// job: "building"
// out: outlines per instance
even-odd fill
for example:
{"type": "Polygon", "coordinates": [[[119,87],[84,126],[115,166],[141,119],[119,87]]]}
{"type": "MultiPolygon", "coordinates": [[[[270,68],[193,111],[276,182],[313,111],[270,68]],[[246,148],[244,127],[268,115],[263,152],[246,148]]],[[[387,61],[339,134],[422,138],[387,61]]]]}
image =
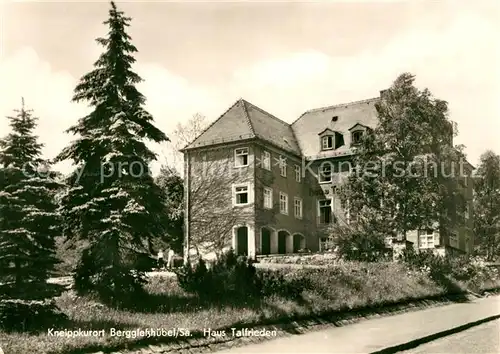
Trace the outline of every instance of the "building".
{"type": "MultiPolygon", "coordinates": [[[[366,131],[375,127],[378,121],[375,106],[380,97],[311,110],[304,113],[290,125],[241,98],[183,150],[184,155],[186,200],[185,247],[191,249],[197,234],[204,233],[209,239],[216,234],[222,234],[216,240],[220,246],[231,247],[238,253],[253,255],[295,253],[305,249],[315,252],[324,250],[327,244],[324,229],[335,223],[350,223],[350,217],[335,192],[341,182],[339,177],[347,174],[348,170],[342,162],[349,161],[355,153],[353,149],[366,131]],[[215,165],[224,167],[216,178],[222,179],[218,184],[206,182],[209,178],[205,172],[215,165]],[[334,171],[318,171],[324,160],[333,161],[334,171]],[[217,231],[211,228],[210,219],[216,224],[227,223],[217,231]],[[205,197],[196,199],[196,193],[201,193],[205,197]],[[200,224],[199,220],[205,220],[205,224],[200,224]]],[[[466,178],[463,187],[469,203],[466,219],[466,226],[456,230],[451,236],[445,237],[434,230],[423,230],[409,233],[408,240],[418,249],[433,249],[441,253],[457,252],[462,253],[472,251],[472,214],[470,201],[472,197],[472,179],[466,178]]],[[[470,174],[473,166],[468,166],[470,174]]]]}

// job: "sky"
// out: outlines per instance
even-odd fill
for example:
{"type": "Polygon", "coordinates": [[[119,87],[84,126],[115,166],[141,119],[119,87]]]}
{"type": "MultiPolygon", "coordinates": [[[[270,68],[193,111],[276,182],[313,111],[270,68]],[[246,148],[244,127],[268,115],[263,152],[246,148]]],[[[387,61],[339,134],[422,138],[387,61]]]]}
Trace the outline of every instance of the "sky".
{"type": "MultiPolygon", "coordinates": [[[[459,133],[455,143],[464,144],[469,161],[476,165],[480,154],[489,148],[500,153],[500,53],[500,2],[495,0],[378,1],[282,2],[115,2],[132,20],[129,33],[139,51],[134,69],[145,79],[138,87],[147,99],[146,108],[153,114],[157,126],[170,136],[178,122],[184,122],[197,112],[214,121],[240,97],[288,122],[294,122],[305,110],[379,96],[379,91],[389,87],[400,73],[409,72],[415,74],[418,88],[429,88],[436,97],[449,102],[450,118],[458,123],[459,133]]],[[[44,144],[44,156],[51,159],[74,138],[64,132],[89,110],[87,106],[71,102],[73,90],[80,77],[89,71],[102,50],[94,39],[106,35],[107,29],[102,23],[108,16],[109,2],[65,2],[12,2],[0,0],[0,137],[8,133],[8,121],[2,118],[21,106],[21,96],[39,119],[37,133],[44,144]]],[[[173,159],[171,142],[152,146],[159,155],[159,163],[180,164],[173,159]]],[[[69,163],[56,166],[63,172],[68,171],[69,163]]]]}

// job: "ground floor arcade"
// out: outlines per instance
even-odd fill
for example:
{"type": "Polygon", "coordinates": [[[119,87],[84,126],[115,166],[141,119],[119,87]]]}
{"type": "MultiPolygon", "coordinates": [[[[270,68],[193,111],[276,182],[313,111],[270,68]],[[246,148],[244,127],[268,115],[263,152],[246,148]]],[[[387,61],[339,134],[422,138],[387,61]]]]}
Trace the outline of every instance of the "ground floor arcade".
{"type": "Polygon", "coordinates": [[[306,239],[304,235],[300,233],[293,233],[285,229],[275,229],[267,226],[261,227],[257,230],[251,225],[245,224],[233,227],[232,246],[236,253],[249,256],[273,254],[278,254],[297,253],[301,250],[306,248],[306,239]]]}

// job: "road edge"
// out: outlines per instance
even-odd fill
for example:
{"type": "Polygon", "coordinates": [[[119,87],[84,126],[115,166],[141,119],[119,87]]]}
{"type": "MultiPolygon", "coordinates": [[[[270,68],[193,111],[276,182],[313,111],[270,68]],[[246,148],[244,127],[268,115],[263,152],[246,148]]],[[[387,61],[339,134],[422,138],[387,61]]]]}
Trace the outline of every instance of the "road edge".
{"type": "Polygon", "coordinates": [[[421,345],[426,344],[431,342],[451,335],[456,334],[469,329],[495,320],[500,319],[500,314],[491,316],[446,330],[426,336],[408,342],[378,350],[370,353],[371,354],[392,354],[404,351],[413,349],[421,345]]]}
{"type": "MultiPolygon", "coordinates": [[[[143,350],[148,350],[152,353],[172,353],[185,354],[202,353],[227,350],[233,347],[239,347],[284,337],[308,333],[335,327],[341,327],[375,318],[385,317],[422,310],[435,307],[439,307],[461,302],[468,302],[463,298],[468,294],[469,300],[488,297],[470,293],[450,294],[424,299],[416,299],[380,307],[356,310],[347,312],[326,314],[312,318],[308,318],[286,321],[279,323],[256,324],[241,326],[233,326],[239,328],[244,327],[257,330],[264,329],[278,331],[278,336],[273,338],[261,337],[234,337],[230,336],[224,337],[210,338],[194,333],[192,337],[168,341],[150,339],[148,340],[139,340],[134,343],[128,343],[128,345],[111,348],[81,348],[76,351],[69,350],[64,352],[65,354],[88,353],[100,354],[109,353],[133,353],[143,350]]],[[[481,294],[496,295],[500,293],[500,288],[482,290],[481,294]]]]}

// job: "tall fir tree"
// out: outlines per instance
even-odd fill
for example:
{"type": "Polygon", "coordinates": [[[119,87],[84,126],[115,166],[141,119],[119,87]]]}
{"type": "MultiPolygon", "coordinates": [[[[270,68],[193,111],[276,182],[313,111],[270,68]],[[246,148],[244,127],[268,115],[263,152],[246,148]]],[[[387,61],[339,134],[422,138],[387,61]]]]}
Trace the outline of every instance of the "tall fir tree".
{"type": "Polygon", "coordinates": [[[154,238],[165,234],[164,195],[150,174],[149,165],[157,156],[144,144],[146,139],[157,143],[169,140],[164,133],[153,125],[153,118],[144,108],[145,98],[135,87],[142,80],[132,69],[136,48],[131,42],[131,38],[125,31],[131,20],[111,2],[108,20],[103,23],[109,27],[108,37],[95,40],[106,49],[94,64],[94,69],[82,77],[74,92],[73,102],[87,102],[93,109],[91,113],[81,119],[66,132],[80,136],[61,152],[55,161],[72,160],[77,167],[68,180],[69,187],[62,200],[62,214],[65,219],[65,235],[73,239],[81,238],[88,241],[89,245],[84,251],[75,276],[76,289],[82,292],[95,291],[101,295],[101,299],[115,303],[130,297],[131,292],[143,290],[144,274],[136,269],[137,259],[149,252],[154,238]]]}
{"type": "Polygon", "coordinates": [[[33,116],[32,111],[25,108],[23,99],[21,110],[16,110],[17,115],[8,117],[12,132],[0,141],[0,298],[30,300],[42,300],[56,294],[60,289],[46,283],[53,270],[57,263],[55,239],[60,233],[60,220],[54,196],[60,185],[53,179],[45,161],[40,158],[43,145],[37,142],[37,137],[33,133],[37,119],[33,116]]]}
{"type": "Polygon", "coordinates": [[[349,176],[342,198],[351,211],[351,216],[370,232],[384,238],[388,237],[397,242],[405,242],[409,231],[427,228],[437,228],[442,235],[448,232],[461,221],[455,215],[462,213],[465,207],[459,181],[465,158],[462,152],[463,147],[453,146],[454,125],[448,118],[448,110],[446,102],[433,97],[427,89],[419,90],[414,85],[415,76],[406,73],[399,76],[390,88],[383,93],[381,100],[376,106],[379,123],[374,130],[369,131],[356,149],[353,172],[349,176]]]}
{"type": "Polygon", "coordinates": [[[491,151],[487,151],[481,155],[480,164],[476,172],[474,180],[474,232],[476,240],[477,253],[485,257],[489,261],[499,260],[500,256],[500,156],[491,151]]]}

